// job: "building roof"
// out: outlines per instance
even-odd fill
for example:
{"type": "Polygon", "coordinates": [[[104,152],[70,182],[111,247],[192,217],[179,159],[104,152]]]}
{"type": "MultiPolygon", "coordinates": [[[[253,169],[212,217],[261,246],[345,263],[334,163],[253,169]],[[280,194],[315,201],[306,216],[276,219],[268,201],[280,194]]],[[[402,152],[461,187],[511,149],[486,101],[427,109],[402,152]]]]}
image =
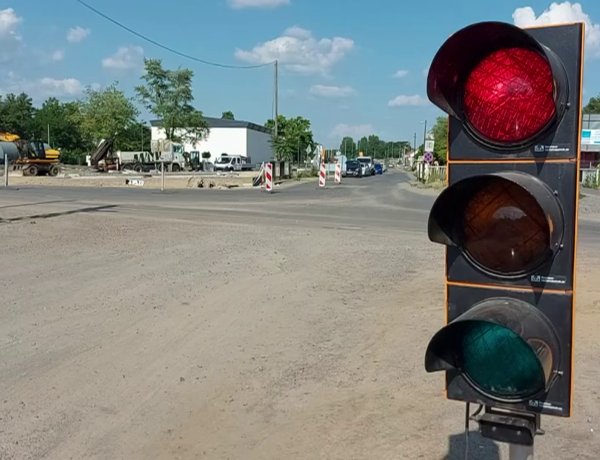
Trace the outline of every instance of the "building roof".
{"type": "MultiPolygon", "coordinates": [[[[212,128],[244,128],[252,130],[270,134],[272,133],[270,129],[260,125],[251,122],[239,120],[232,120],[219,118],[207,117],[203,117],[209,129],[212,128]]],[[[151,120],[150,125],[154,127],[162,127],[162,120],[151,120]]]]}

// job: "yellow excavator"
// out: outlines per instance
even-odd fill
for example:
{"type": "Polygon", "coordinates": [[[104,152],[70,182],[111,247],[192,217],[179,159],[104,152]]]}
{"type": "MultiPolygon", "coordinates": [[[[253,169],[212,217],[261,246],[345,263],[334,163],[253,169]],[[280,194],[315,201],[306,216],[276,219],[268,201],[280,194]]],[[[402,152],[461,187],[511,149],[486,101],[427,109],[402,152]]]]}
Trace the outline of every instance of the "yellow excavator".
{"type": "Polygon", "coordinates": [[[60,152],[41,141],[28,141],[21,139],[18,135],[7,132],[0,131],[0,160],[3,160],[6,155],[13,170],[20,170],[25,176],[34,176],[46,174],[50,176],[56,176],[59,172],[59,166],[60,152]]]}

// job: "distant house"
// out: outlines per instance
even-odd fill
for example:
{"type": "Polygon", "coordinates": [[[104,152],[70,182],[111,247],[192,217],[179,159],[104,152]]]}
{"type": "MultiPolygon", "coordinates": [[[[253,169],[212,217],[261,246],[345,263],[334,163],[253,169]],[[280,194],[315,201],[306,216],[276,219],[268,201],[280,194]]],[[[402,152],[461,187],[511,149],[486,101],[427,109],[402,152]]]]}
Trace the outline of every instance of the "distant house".
{"type": "MultiPolygon", "coordinates": [[[[272,159],[274,154],[271,142],[272,134],[270,129],[260,125],[245,121],[203,117],[209,128],[209,133],[207,137],[195,143],[187,142],[183,143],[185,151],[190,153],[195,151],[200,153],[209,152],[211,156],[207,160],[213,162],[223,154],[246,156],[253,163],[259,163],[272,159]]],[[[151,120],[151,136],[152,140],[166,139],[166,133],[160,120],[151,120]]]]}
{"type": "Polygon", "coordinates": [[[600,114],[582,114],[582,121],[581,154],[581,167],[586,168],[595,167],[600,165],[600,114]]]}

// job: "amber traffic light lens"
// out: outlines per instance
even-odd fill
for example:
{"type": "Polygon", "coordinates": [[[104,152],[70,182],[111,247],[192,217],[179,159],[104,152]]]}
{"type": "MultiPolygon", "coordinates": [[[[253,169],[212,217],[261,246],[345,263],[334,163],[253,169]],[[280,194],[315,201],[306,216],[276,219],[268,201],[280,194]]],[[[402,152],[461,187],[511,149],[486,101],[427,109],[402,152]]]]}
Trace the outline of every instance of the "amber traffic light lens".
{"type": "Polygon", "coordinates": [[[463,234],[463,249],[473,262],[492,273],[508,276],[527,274],[552,257],[552,251],[550,246],[552,229],[541,207],[534,197],[517,184],[500,178],[495,178],[486,182],[473,193],[464,209],[463,234]]]}

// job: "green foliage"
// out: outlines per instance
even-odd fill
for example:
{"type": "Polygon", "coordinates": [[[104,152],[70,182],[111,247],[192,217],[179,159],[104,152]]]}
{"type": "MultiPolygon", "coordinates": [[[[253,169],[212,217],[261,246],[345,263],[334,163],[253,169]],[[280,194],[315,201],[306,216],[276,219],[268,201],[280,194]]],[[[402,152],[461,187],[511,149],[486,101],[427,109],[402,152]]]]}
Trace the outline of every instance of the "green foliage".
{"type": "Polygon", "coordinates": [[[41,108],[37,109],[32,121],[32,137],[36,139],[44,140],[50,144],[53,148],[61,149],[62,154],[60,158],[64,157],[66,152],[77,152],[81,153],[87,145],[80,125],[78,119],[80,112],[80,104],[76,102],[61,103],[57,98],[49,98],[43,103],[41,108]],[[48,139],[48,133],[50,133],[50,139],[48,139]]]}
{"type": "Polygon", "coordinates": [[[133,125],[138,112],[131,100],[125,96],[123,92],[117,89],[116,84],[112,84],[103,90],[94,90],[89,87],[86,91],[86,99],[80,104],[79,121],[86,141],[95,145],[102,139],[114,137],[116,148],[121,148],[121,144],[127,138],[126,133],[133,125]]]}
{"type": "Polygon", "coordinates": [[[596,114],[600,113],[600,96],[596,96],[598,97],[593,97],[589,100],[588,104],[585,105],[582,112],[587,114],[592,113],[596,114]]]}
{"type": "Polygon", "coordinates": [[[235,118],[233,112],[229,111],[224,111],[226,112],[222,112],[222,117],[220,118],[230,120],[235,120],[235,118]]]}
{"type": "MultiPolygon", "coordinates": [[[[278,137],[273,136],[272,143],[275,153],[277,159],[280,160],[284,159],[304,162],[307,157],[307,147],[314,150],[314,143],[312,130],[310,121],[300,116],[287,119],[284,115],[279,115],[277,119],[278,121],[278,137]]],[[[265,125],[269,129],[274,130],[274,120],[268,120],[265,125]]]]}
{"type": "Polygon", "coordinates": [[[201,112],[197,110],[191,105],[193,101],[192,86],[193,71],[186,69],[169,70],[162,67],[162,61],[158,59],[145,59],[145,74],[140,78],[145,82],[135,89],[140,100],[148,110],[161,119],[168,139],[176,141],[187,140],[194,141],[200,139],[208,133],[208,129],[201,112]]]}
{"type": "Polygon", "coordinates": [[[357,153],[362,152],[363,156],[369,156],[377,159],[396,158],[400,158],[404,152],[410,150],[410,143],[405,141],[386,141],[382,140],[376,135],[370,135],[367,137],[362,137],[357,143],[357,153]]]}
{"type": "Polygon", "coordinates": [[[357,155],[357,146],[352,137],[347,136],[342,139],[340,146],[339,151],[348,158],[355,158],[357,155]]]}
{"type": "Polygon", "coordinates": [[[31,135],[32,122],[35,109],[33,108],[32,100],[27,94],[23,93],[16,95],[11,93],[2,98],[0,95],[0,130],[18,135],[23,138],[27,138],[31,135]]]}
{"type": "Polygon", "coordinates": [[[434,155],[437,160],[441,163],[446,163],[447,158],[448,126],[448,116],[443,116],[437,118],[435,123],[432,129],[432,133],[434,138],[434,155]]]}
{"type": "Polygon", "coordinates": [[[126,151],[150,151],[151,133],[151,128],[147,125],[136,121],[130,125],[122,132],[118,149],[126,151]]]}

